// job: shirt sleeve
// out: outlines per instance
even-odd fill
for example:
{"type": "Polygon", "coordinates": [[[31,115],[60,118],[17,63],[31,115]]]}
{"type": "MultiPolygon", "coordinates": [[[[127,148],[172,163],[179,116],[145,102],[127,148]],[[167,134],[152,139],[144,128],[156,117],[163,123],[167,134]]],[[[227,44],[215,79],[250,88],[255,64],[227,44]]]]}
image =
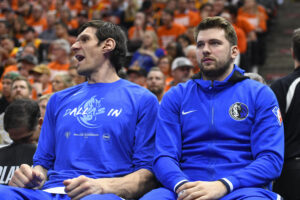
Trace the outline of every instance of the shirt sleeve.
{"type": "Polygon", "coordinates": [[[55,120],[54,110],[56,103],[55,99],[56,95],[52,95],[47,104],[46,111],[41,131],[38,143],[37,149],[34,155],[33,160],[33,164],[34,166],[39,165],[43,166],[44,168],[48,170],[53,168],[55,157],[55,129],[56,125],[55,120]]]}
{"type": "Polygon", "coordinates": [[[284,134],[282,120],[276,97],[269,87],[264,87],[258,92],[255,104],[256,116],[252,129],[250,139],[252,155],[253,155],[253,162],[247,166],[235,172],[231,175],[223,178],[229,185],[231,190],[243,187],[264,186],[268,185],[272,181],[280,175],[283,163],[284,147],[284,134]]]}
{"type": "Polygon", "coordinates": [[[147,91],[144,96],[142,96],[138,112],[138,116],[136,128],[135,133],[135,143],[133,157],[133,163],[135,167],[135,171],[143,168],[152,171],[152,164],[154,151],[155,129],[156,121],[158,106],[158,101],[156,97],[147,91]]]}
{"type": "Polygon", "coordinates": [[[161,183],[166,187],[174,191],[176,187],[180,182],[189,180],[185,174],[184,174],[180,168],[179,163],[181,156],[181,149],[182,145],[181,134],[181,130],[179,118],[180,108],[180,98],[175,92],[173,87],[169,92],[167,92],[163,98],[161,105],[158,112],[158,121],[156,129],[156,149],[154,162],[153,167],[156,176],[161,183]]]}

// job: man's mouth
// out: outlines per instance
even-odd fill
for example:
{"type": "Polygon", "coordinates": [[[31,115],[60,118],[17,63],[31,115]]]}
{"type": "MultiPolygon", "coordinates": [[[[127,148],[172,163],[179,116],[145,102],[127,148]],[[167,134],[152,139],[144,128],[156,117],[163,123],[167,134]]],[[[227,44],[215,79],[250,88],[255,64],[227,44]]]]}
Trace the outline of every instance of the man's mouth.
{"type": "Polygon", "coordinates": [[[75,55],[75,57],[80,63],[85,57],[81,55],[75,55]]]}
{"type": "Polygon", "coordinates": [[[208,63],[214,62],[214,59],[210,58],[203,58],[202,60],[202,64],[203,62],[204,64],[206,63],[210,64],[208,63]]]}

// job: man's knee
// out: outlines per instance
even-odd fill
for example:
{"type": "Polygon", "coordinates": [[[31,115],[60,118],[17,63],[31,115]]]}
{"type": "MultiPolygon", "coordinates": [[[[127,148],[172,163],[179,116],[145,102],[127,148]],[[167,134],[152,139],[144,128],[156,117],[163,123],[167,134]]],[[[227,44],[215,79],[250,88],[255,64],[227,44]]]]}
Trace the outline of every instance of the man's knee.
{"type": "Polygon", "coordinates": [[[82,198],[81,200],[120,200],[122,199],[118,196],[114,194],[93,194],[82,198]]]}
{"type": "Polygon", "coordinates": [[[155,199],[164,200],[176,200],[177,198],[177,194],[172,191],[166,188],[160,187],[162,188],[155,189],[151,191],[146,194],[141,198],[139,199],[142,200],[151,200],[155,199]]]}
{"type": "Polygon", "coordinates": [[[264,188],[242,188],[235,190],[230,193],[222,198],[220,199],[223,200],[230,200],[234,199],[239,200],[239,199],[248,200],[275,200],[280,199],[280,196],[277,194],[271,191],[263,189],[264,188]]]}

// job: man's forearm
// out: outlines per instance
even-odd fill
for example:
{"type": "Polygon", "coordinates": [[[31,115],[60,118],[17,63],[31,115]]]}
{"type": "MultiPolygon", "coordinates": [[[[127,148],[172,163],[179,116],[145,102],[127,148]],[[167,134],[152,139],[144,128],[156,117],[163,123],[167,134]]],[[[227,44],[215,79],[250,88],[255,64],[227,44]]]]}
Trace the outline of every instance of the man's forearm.
{"type": "Polygon", "coordinates": [[[137,171],[127,175],[123,177],[99,179],[101,181],[105,181],[106,182],[108,187],[108,191],[105,191],[105,193],[113,193],[119,196],[127,199],[140,197],[147,192],[154,188],[157,184],[157,183],[154,176],[149,170],[145,169],[141,169],[137,171]]]}

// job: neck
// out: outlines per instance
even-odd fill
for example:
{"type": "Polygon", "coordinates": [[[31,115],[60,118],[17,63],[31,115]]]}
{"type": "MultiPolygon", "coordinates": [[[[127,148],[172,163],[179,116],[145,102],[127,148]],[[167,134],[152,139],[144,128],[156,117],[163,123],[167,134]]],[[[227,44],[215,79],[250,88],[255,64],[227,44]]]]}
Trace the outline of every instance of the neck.
{"type": "Polygon", "coordinates": [[[120,78],[117,73],[115,69],[108,60],[105,64],[104,62],[103,64],[98,70],[93,72],[92,74],[87,77],[88,81],[88,83],[92,84],[93,83],[111,83],[119,80],[120,78]]]}
{"type": "Polygon", "coordinates": [[[296,60],[294,60],[294,68],[296,69],[300,67],[300,62],[296,60]]]}
{"type": "Polygon", "coordinates": [[[226,77],[228,77],[233,70],[234,66],[234,64],[231,64],[229,67],[222,75],[214,77],[208,77],[203,74],[203,80],[211,80],[212,82],[215,81],[224,81],[226,77]]]}

